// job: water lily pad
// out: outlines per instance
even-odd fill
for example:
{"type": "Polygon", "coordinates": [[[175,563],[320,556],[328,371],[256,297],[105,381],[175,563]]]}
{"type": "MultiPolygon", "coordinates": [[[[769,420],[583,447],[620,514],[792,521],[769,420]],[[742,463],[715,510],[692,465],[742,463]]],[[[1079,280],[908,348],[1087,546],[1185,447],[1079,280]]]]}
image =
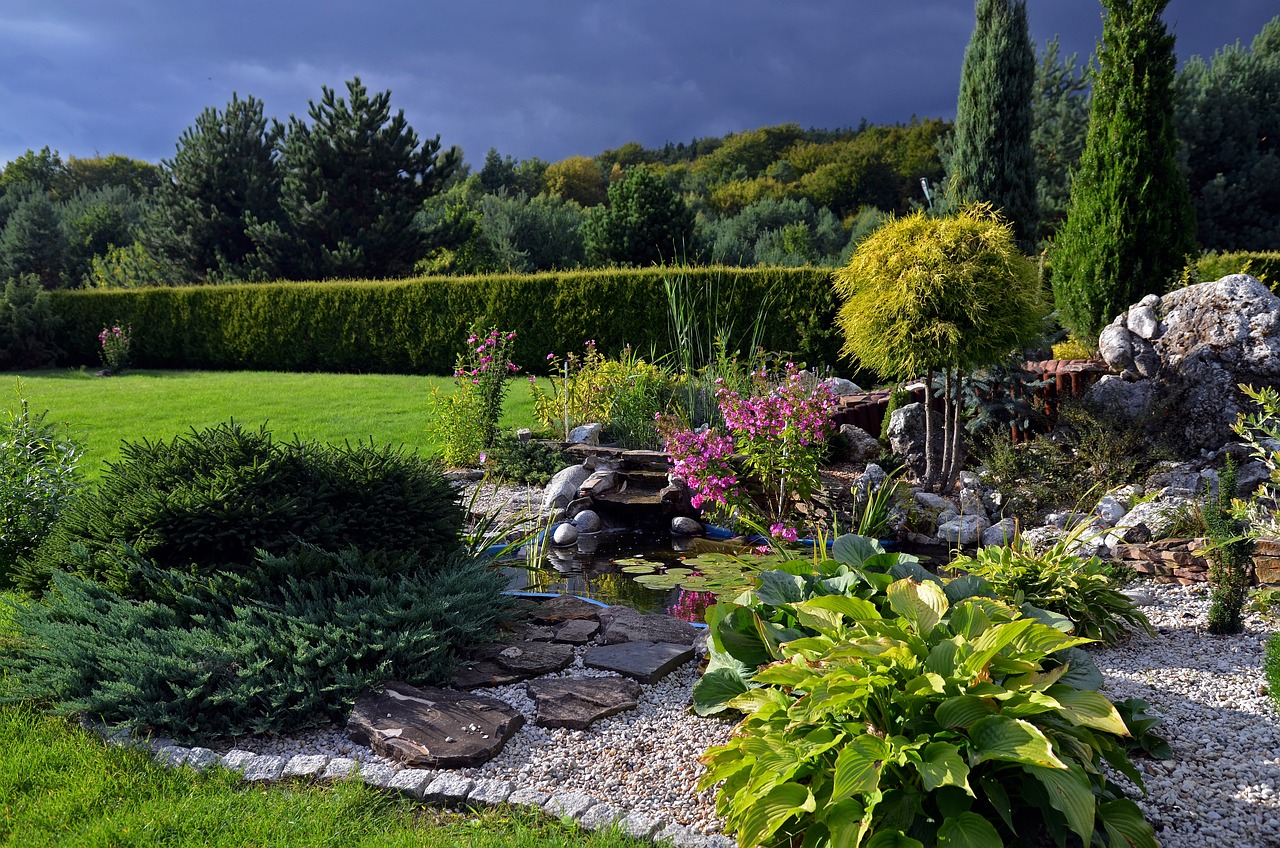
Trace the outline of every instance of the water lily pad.
{"type": "Polygon", "coordinates": [[[657,571],[659,567],[657,564],[649,563],[637,563],[633,564],[623,565],[620,569],[623,573],[640,575],[651,574],[657,571]]]}
{"type": "Polygon", "coordinates": [[[642,575],[635,578],[635,582],[652,589],[673,589],[682,585],[682,578],[678,576],[674,576],[667,574],[652,574],[650,575],[642,575]]]}

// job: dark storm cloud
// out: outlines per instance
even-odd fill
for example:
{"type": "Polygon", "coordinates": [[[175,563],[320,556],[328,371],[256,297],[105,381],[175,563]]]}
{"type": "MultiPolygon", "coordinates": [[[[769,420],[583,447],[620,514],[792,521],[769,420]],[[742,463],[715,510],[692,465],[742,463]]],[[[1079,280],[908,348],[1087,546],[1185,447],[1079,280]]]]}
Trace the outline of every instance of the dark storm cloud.
{"type": "MultiPolygon", "coordinates": [[[[303,115],[324,84],[339,89],[356,74],[373,90],[392,89],[393,103],[419,132],[461,146],[475,164],[490,146],[520,158],[590,154],[634,140],[651,146],[784,122],[829,127],[953,115],[962,54],[973,25],[972,0],[776,0],[524,1],[412,2],[273,2],[269,0],[85,2],[74,0],[6,0],[0,4],[0,162],[44,144],[70,155],[117,152],[153,161],[172,155],[177,138],[205,106],[223,107],[233,92],[262,98],[271,116],[303,115]]],[[[1173,0],[1165,16],[1179,39],[1179,56],[1211,53],[1228,42],[1249,41],[1276,10],[1262,0],[1173,0]]],[[[1060,33],[1064,50],[1087,59],[1101,30],[1101,7],[1092,0],[1029,0],[1032,36],[1039,43],[1060,33]]]]}

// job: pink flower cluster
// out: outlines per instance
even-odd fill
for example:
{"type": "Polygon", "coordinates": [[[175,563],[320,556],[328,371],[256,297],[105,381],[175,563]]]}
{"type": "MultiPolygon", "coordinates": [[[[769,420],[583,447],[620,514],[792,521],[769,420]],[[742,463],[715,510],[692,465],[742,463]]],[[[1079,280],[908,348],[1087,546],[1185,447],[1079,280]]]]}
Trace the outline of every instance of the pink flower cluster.
{"type": "Polygon", "coordinates": [[[681,589],[676,603],[667,608],[666,613],[684,621],[699,623],[704,621],[706,609],[717,602],[717,597],[714,592],[681,589]]]}
{"type": "Polygon", "coordinates": [[[736,493],[739,481],[729,461],[734,451],[733,439],[712,430],[698,431],[681,431],[670,434],[665,448],[673,461],[673,473],[684,479],[694,493],[691,499],[692,506],[699,509],[705,504],[727,506],[736,493]]]}
{"type": "Polygon", "coordinates": [[[119,371],[127,365],[129,357],[132,330],[130,325],[122,326],[116,325],[102,330],[99,335],[101,357],[108,368],[114,371],[119,371]]]}
{"type": "Polygon", "coordinates": [[[469,379],[472,384],[479,385],[483,376],[492,373],[500,377],[519,371],[519,367],[506,358],[505,349],[517,334],[513,331],[504,333],[494,328],[484,337],[472,333],[467,339],[468,349],[467,355],[459,360],[454,373],[456,379],[469,379]]]}
{"type": "Polygon", "coordinates": [[[783,381],[765,394],[743,398],[738,392],[721,387],[716,393],[720,409],[728,429],[752,440],[793,440],[803,447],[822,442],[831,429],[837,398],[827,384],[821,384],[811,389],[805,385],[795,363],[786,363],[783,381]]]}

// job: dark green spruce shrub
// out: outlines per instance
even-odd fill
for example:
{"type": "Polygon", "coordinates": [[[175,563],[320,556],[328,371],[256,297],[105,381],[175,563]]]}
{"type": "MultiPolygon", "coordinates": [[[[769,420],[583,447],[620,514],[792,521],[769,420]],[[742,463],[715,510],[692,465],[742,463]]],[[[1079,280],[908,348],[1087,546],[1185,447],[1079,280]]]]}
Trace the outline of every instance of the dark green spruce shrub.
{"type": "Polygon", "coordinates": [[[494,444],[488,453],[488,462],[495,477],[505,482],[538,486],[545,485],[555,473],[571,464],[557,444],[540,440],[523,441],[514,433],[504,432],[498,434],[494,444]]]}
{"type": "Polygon", "coordinates": [[[79,462],[82,450],[61,427],[45,420],[47,413],[31,414],[26,399],[20,399],[17,411],[6,411],[6,419],[0,423],[0,589],[8,586],[14,565],[35,551],[79,489],[79,462]]]}
{"type": "Polygon", "coordinates": [[[57,571],[68,571],[103,584],[126,597],[147,598],[139,569],[143,565],[195,574],[256,570],[256,551],[282,556],[306,543],[331,551],[354,547],[364,552],[421,553],[431,556],[457,549],[462,525],[460,496],[435,463],[393,449],[363,444],[339,447],[300,441],[277,443],[266,429],[249,430],[233,422],[168,440],[124,445],[121,460],[108,466],[99,483],[65,511],[30,563],[17,571],[15,582],[30,593],[39,594],[57,571]]]}
{"type": "Polygon", "coordinates": [[[1247,534],[1247,524],[1231,515],[1231,503],[1236,494],[1237,469],[1233,459],[1229,455],[1226,464],[1220,475],[1217,494],[1209,497],[1200,510],[1210,542],[1208,552],[1210,561],[1211,605],[1208,615],[1207,628],[1210,633],[1217,635],[1239,634],[1243,629],[1242,613],[1250,582],[1254,542],[1247,534]]]}
{"type": "Polygon", "coordinates": [[[77,713],[143,728],[183,741],[256,733],[281,733],[343,720],[360,691],[390,677],[421,685],[447,685],[460,647],[490,639],[509,606],[504,576],[484,562],[456,555],[432,560],[412,554],[364,554],[350,548],[336,554],[304,545],[283,556],[259,554],[254,569],[205,577],[142,567],[140,588],[165,601],[131,599],[75,574],[56,574],[55,588],[42,603],[14,604],[10,612],[19,635],[0,656],[0,669],[16,682],[7,699],[39,698],[61,714],[77,713]]]}

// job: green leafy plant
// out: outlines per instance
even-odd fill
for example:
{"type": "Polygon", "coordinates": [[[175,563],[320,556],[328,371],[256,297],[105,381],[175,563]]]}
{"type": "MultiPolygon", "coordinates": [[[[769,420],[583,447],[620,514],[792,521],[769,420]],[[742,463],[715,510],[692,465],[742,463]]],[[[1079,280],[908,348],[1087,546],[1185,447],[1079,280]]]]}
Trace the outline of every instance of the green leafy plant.
{"type": "Polygon", "coordinates": [[[1252,560],[1255,541],[1246,534],[1246,522],[1233,514],[1232,503],[1236,494],[1237,469],[1234,461],[1229,455],[1220,474],[1216,496],[1209,493],[1200,509],[1210,544],[1206,550],[1210,560],[1211,603],[1207,623],[1208,632],[1218,636],[1243,632],[1242,612],[1252,574],[1252,560]]]}
{"type": "Polygon", "coordinates": [[[1277,519],[1276,505],[1280,502],[1280,452],[1274,448],[1280,440],[1280,392],[1272,387],[1255,388],[1242,384],[1238,388],[1258,407],[1250,412],[1241,412],[1237,422],[1232,428],[1249,448],[1253,457],[1263,463],[1269,473],[1269,477],[1248,501],[1232,505],[1233,515],[1246,523],[1252,536],[1275,535],[1280,529],[1280,523],[1277,519]]]}
{"type": "MultiPolygon", "coordinates": [[[[898,564],[887,574],[863,568],[837,567],[823,574],[767,572],[738,604],[719,604],[707,612],[713,651],[705,680],[719,681],[725,705],[747,714],[731,741],[706,751],[702,788],[720,785],[716,808],[744,846],[892,846],[1025,844],[1050,834],[1063,846],[1068,832],[1085,843],[1120,848],[1156,846],[1154,833],[1137,806],[1106,778],[1105,765],[1143,785],[1124,748],[1129,732],[1116,708],[1095,690],[1101,675],[1076,647],[1091,640],[1068,634],[987,596],[979,578],[965,578],[944,584],[898,564]],[[758,668],[747,685],[731,686],[729,671],[758,668]]],[[[869,541],[845,537],[848,543],[867,550],[869,541]]]]}
{"type": "Polygon", "coordinates": [[[422,551],[448,552],[459,548],[462,519],[458,491],[444,478],[438,463],[372,444],[337,447],[309,442],[276,443],[265,427],[251,431],[232,422],[165,441],[125,444],[120,461],[108,466],[97,486],[70,502],[32,559],[15,573],[15,583],[34,595],[49,587],[54,573],[68,571],[106,585],[128,598],[148,598],[147,567],[196,574],[253,571],[259,550],[279,557],[307,543],[333,552],[353,546],[365,552],[408,553],[422,551]]]}
{"type": "Polygon", "coordinates": [[[454,370],[455,390],[447,395],[434,390],[431,397],[432,427],[441,437],[443,443],[442,454],[445,462],[452,466],[474,465],[481,461],[481,456],[493,443],[498,432],[498,423],[511,375],[519,369],[509,358],[509,349],[517,334],[491,329],[485,336],[475,329],[466,339],[466,352],[459,356],[454,370]]]}
{"type": "Polygon", "coordinates": [[[62,428],[46,420],[47,413],[32,414],[25,398],[19,397],[17,410],[5,410],[5,418],[0,425],[0,587],[8,586],[11,570],[15,564],[33,554],[79,489],[81,448],[62,428]]]}
{"type": "Polygon", "coordinates": [[[860,514],[856,535],[878,539],[885,538],[892,526],[895,510],[900,507],[903,496],[903,487],[895,472],[891,474],[878,486],[868,492],[860,514]]]}
{"type": "Polygon", "coordinates": [[[499,432],[487,454],[486,466],[495,478],[511,483],[542,486],[557,472],[569,464],[562,449],[557,444],[537,439],[522,440],[514,432],[499,432]]]}
{"type": "Polygon", "coordinates": [[[1269,694],[1273,703],[1280,707],[1280,633],[1276,633],[1269,638],[1266,644],[1264,660],[1264,672],[1268,685],[1269,694]]]}
{"type": "Polygon", "coordinates": [[[955,557],[950,567],[983,578],[998,596],[1020,607],[1024,603],[1066,617],[1079,635],[1108,644],[1115,644],[1130,630],[1140,629],[1154,636],[1150,622],[1129,597],[1120,592],[1109,565],[1097,557],[1084,558],[1072,552],[1072,545],[1080,535],[1076,532],[1058,540],[1045,551],[1037,553],[1030,543],[1016,537],[1008,545],[983,547],[974,554],[955,557]]]}
{"type": "Polygon", "coordinates": [[[1280,617],[1280,588],[1272,587],[1261,587],[1250,592],[1248,608],[1266,618],[1274,620],[1280,617]]]}

